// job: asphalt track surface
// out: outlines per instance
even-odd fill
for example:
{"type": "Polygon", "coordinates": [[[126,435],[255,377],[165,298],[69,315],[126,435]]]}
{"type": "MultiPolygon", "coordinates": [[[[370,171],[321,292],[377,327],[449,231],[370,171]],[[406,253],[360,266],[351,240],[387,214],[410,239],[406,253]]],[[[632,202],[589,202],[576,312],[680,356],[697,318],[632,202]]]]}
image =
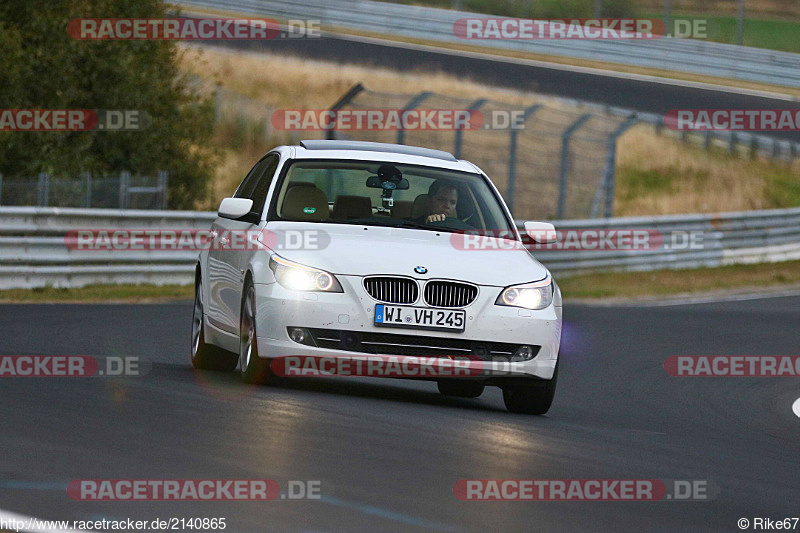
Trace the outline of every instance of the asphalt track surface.
{"type": "MultiPolygon", "coordinates": [[[[280,39],[257,41],[205,41],[206,44],[256,52],[268,52],[342,63],[372,66],[402,71],[443,72],[490,86],[504,87],[562,97],[582,100],[640,111],[662,114],[674,109],[800,109],[800,103],[757,95],[737,93],[735,88],[719,90],[641,80],[623,76],[612,76],[525,64],[510,58],[473,57],[455,54],[444,49],[433,50],[408,48],[387,42],[366,42],[337,34],[325,34],[322,38],[280,39]]],[[[757,132],[800,143],[800,131],[757,132]]],[[[329,96],[331,105],[342,95],[333,94],[329,96]]],[[[360,81],[369,89],[370,83],[368,78],[360,81]]],[[[398,86],[396,92],[413,92],[398,86]]]]}
{"type": "Polygon", "coordinates": [[[155,361],[150,375],[136,378],[3,378],[0,384],[0,506],[3,510],[48,519],[165,519],[169,517],[227,517],[227,531],[607,531],[738,531],[738,518],[799,516],[800,421],[790,407],[800,395],[799,378],[669,378],[662,365],[670,354],[798,355],[799,296],[756,300],[654,308],[566,306],[560,383],[552,410],[543,417],[510,414],[504,410],[499,389],[492,388],[476,401],[440,397],[433,383],[375,379],[293,380],[278,386],[245,387],[232,375],[192,370],[187,351],[192,306],[188,303],[151,305],[0,305],[0,354],[43,355],[141,356],[155,361]],[[554,479],[705,479],[720,492],[713,500],[702,502],[469,502],[457,500],[452,489],[456,480],[473,478],[554,479]],[[321,500],[253,502],[94,502],[71,500],[64,489],[71,479],[275,479],[283,489],[288,480],[321,480],[321,500]]]}

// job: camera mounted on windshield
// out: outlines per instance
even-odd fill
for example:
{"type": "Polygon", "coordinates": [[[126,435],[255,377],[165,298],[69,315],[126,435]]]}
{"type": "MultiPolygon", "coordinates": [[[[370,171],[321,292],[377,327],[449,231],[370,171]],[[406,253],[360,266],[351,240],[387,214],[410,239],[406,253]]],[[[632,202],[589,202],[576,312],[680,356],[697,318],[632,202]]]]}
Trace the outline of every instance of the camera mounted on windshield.
{"type": "Polygon", "coordinates": [[[370,188],[378,188],[382,189],[382,205],[383,209],[390,209],[393,205],[393,192],[396,190],[409,190],[409,181],[403,177],[400,171],[395,165],[386,164],[380,166],[377,171],[377,175],[369,176],[366,182],[366,186],[370,188]]]}

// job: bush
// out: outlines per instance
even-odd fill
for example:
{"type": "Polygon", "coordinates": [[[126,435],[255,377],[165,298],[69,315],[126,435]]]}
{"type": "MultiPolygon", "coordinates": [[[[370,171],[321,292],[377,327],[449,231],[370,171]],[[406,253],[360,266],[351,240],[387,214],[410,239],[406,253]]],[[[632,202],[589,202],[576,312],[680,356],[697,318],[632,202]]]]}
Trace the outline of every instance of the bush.
{"type": "Polygon", "coordinates": [[[0,173],[11,176],[34,176],[43,171],[56,175],[76,176],[84,171],[100,174],[116,173],[121,170],[154,175],[159,169],[170,172],[170,205],[175,208],[191,208],[196,201],[206,198],[218,156],[209,143],[213,126],[213,103],[196,94],[178,68],[181,52],[172,41],[85,41],[72,39],[66,32],[67,22],[74,18],[157,18],[169,16],[162,0],[50,0],[41,3],[25,0],[4,0],[0,5],[0,52],[5,67],[0,70],[0,99],[4,109],[136,109],[152,117],[151,127],[141,131],[123,132],[0,132],[0,173]]]}

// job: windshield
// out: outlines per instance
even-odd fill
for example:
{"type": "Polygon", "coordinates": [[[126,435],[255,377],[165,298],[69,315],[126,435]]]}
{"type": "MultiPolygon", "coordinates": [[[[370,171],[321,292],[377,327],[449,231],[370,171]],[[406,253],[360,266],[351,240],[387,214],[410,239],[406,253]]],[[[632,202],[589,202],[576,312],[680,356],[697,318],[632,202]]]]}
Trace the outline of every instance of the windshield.
{"type": "Polygon", "coordinates": [[[362,225],[404,227],[442,231],[490,230],[514,233],[499,201],[482,175],[444,169],[382,162],[313,160],[293,162],[290,166],[278,192],[277,207],[277,218],[283,220],[362,225]]]}

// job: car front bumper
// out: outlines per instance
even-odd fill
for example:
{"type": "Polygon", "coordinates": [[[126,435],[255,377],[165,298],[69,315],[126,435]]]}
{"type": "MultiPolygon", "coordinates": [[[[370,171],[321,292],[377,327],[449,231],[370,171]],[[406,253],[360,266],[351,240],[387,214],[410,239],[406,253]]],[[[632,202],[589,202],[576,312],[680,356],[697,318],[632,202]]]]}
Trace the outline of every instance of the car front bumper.
{"type": "Polygon", "coordinates": [[[470,374],[471,379],[483,379],[490,383],[506,378],[552,379],[558,357],[561,333],[561,308],[553,305],[538,311],[494,305],[502,287],[480,286],[476,301],[464,308],[466,312],[465,331],[453,332],[379,326],[374,325],[375,305],[380,303],[369,296],[362,286],[362,277],[336,275],[344,289],[344,293],[302,292],[289,290],[277,283],[255,284],[258,349],[260,357],[271,359],[284,356],[308,356],[357,359],[376,357],[361,351],[352,351],[305,345],[294,341],[289,336],[287,328],[294,327],[312,330],[337,330],[365,337],[375,334],[391,339],[391,335],[413,336],[420,344],[434,345],[448,339],[458,339],[461,345],[481,346],[487,343],[499,343],[539,347],[537,355],[528,361],[510,363],[507,358],[477,351],[469,355],[470,359],[477,360],[484,371],[480,376],[470,374]]]}

